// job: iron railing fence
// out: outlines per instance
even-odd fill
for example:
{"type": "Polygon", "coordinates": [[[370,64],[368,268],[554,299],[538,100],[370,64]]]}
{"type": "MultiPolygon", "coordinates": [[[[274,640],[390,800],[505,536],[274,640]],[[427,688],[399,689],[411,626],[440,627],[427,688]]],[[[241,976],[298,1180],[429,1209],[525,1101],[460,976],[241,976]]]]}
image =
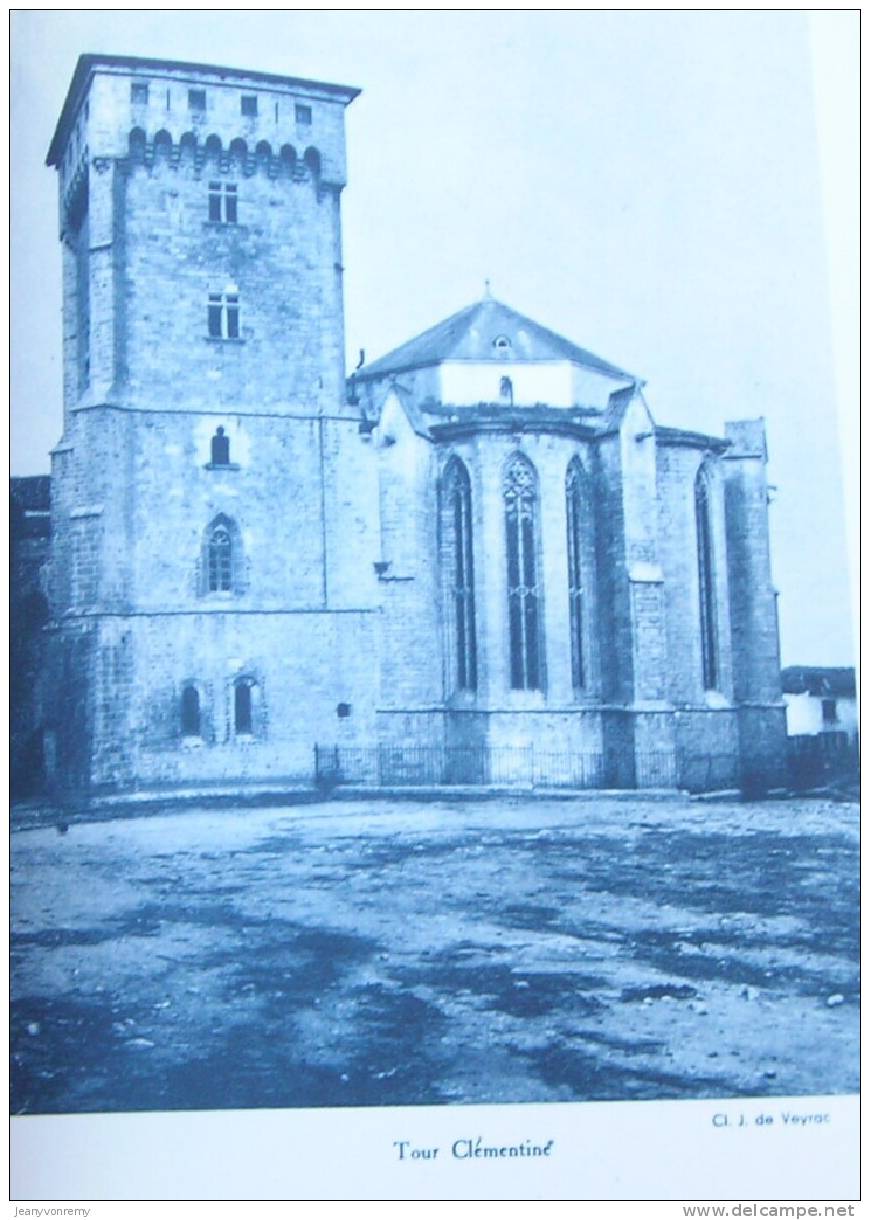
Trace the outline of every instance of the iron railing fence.
{"type": "MultiPolygon", "coordinates": [[[[542,751],[533,747],[464,747],[385,745],[362,747],[319,745],[315,746],[315,783],[326,786],[353,785],[380,787],[496,786],[593,789],[600,788],[675,788],[680,782],[681,763],[670,752],[643,752],[629,755],[603,752],[542,751]]],[[[699,764],[695,773],[703,774],[699,764]]]]}

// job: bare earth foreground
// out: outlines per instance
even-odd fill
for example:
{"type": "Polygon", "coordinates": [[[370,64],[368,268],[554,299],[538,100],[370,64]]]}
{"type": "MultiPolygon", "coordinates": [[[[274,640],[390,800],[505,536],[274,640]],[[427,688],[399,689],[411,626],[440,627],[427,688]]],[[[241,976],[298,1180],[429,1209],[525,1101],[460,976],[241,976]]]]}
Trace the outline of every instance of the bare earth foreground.
{"type": "Polygon", "coordinates": [[[13,1113],[681,1098],[857,1092],[858,944],[857,805],[808,800],[745,804],[610,800],[518,801],[493,803],[339,802],[268,810],[188,811],[13,833],[13,1113]]]}

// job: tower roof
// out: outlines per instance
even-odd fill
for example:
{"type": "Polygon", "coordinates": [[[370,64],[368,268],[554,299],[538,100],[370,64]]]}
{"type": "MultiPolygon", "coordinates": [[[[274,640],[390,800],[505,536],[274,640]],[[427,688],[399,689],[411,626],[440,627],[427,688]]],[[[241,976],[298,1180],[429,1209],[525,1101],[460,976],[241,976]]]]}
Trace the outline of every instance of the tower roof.
{"type": "Polygon", "coordinates": [[[599,373],[621,380],[635,380],[634,375],[600,358],[488,295],[481,300],[457,312],[385,355],[356,371],[354,376],[357,380],[455,360],[484,361],[569,361],[599,373]]]}

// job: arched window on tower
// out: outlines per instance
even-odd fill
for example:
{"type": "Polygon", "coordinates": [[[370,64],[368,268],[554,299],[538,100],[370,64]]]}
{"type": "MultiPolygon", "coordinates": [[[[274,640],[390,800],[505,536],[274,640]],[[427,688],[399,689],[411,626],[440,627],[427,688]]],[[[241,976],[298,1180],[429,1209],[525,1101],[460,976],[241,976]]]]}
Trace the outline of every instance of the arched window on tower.
{"type": "Polygon", "coordinates": [[[206,547],[207,586],[208,592],[218,592],[229,591],[233,589],[234,547],[233,535],[230,521],[221,515],[212,524],[209,529],[206,547]]]}
{"type": "Polygon", "coordinates": [[[719,683],[719,666],[716,615],[716,595],[711,510],[711,491],[708,473],[702,465],[695,480],[694,493],[697,545],[699,601],[699,623],[701,640],[703,684],[705,690],[716,690],[719,683]]]}
{"type": "Polygon", "coordinates": [[[506,467],[503,486],[505,509],[508,611],[509,625],[511,687],[515,689],[542,689],[541,665],[540,614],[541,593],[539,585],[537,548],[538,514],[537,476],[531,462],[521,454],[515,454],[506,467]]]}
{"type": "Polygon", "coordinates": [[[208,577],[209,591],[229,591],[232,587],[232,539],[229,531],[225,525],[217,525],[212,530],[208,546],[208,577]]]}
{"type": "Polygon", "coordinates": [[[182,737],[201,737],[200,697],[197,688],[192,684],[186,684],[182,690],[180,712],[182,737]]]}
{"type": "Polygon", "coordinates": [[[234,685],[234,726],[236,735],[250,735],[253,731],[252,701],[254,681],[250,678],[238,678],[234,685]]]}
{"type": "Polygon", "coordinates": [[[567,547],[568,557],[569,631],[570,629],[572,682],[575,691],[581,691],[586,685],[586,673],[583,638],[584,622],[584,596],[582,551],[583,529],[583,513],[589,509],[584,502],[584,472],[579,458],[574,457],[569,464],[566,479],[567,547]]]}
{"type": "Polygon", "coordinates": [[[511,378],[507,376],[503,376],[500,380],[499,396],[502,403],[509,405],[513,405],[513,386],[511,378]]]}
{"type": "Polygon", "coordinates": [[[470,481],[467,469],[459,458],[453,456],[446,467],[442,483],[442,515],[441,532],[442,560],[448,604],[449,651],[453,682],[457,691],[474,691],[477,687],[477,652],[474,589],[474,572],[470,481]]]}
{"type": "Polygon", "coordinates": [[[204,531],[198,564],[197,587],[200,595],[233,593],[242,595],[247,589],[247,568],[244,557],[241,532],[236,521],[220,512],[209,524],[204,531]]]}

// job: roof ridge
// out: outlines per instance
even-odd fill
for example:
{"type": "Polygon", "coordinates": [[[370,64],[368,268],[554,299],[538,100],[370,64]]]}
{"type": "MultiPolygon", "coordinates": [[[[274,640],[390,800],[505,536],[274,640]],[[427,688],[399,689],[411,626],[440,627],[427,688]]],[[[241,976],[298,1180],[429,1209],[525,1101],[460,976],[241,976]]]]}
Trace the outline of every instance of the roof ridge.
{"type": "Polygon", "coordinates": [[[543,353],[521,356],[520,359],[559,359],[568,360],[611,378],[637,383],[641,380],[635,375],[605,360],[491,295],[473,302],[438,322],[354,372],[356,378],[364,380],[369,377],[437,364],[450,359],[492,359],[492,353],[474,350],[461,352],[463,344],[472,349],[477,348],[477,337],[469,341],[469,330],[475,319],[502,315],[505,321],[526,332],[527,341],[545,349],[543,353]]]}
{"type": "MultiPolygon", "coordinates": [[[[370,370],[387,361],[391,361],[405,349],[431,339],[437,333],[455,324],[465,315],[470,315],[482,302],[474,302],[453,313],[428,327],[423,331],[393,348],[370,363],[354,371],[356,376],[365,376],[370,370]]],[[[401,368],[392,368],[388,365],[384,365],[383,372],[401,371],[401,368]]]]}
{"type": "Polygon", "coordinates": [[[523,314],[506,304],[499,302],[500,306],[527,325],[531,325],[540,333],[562,345],[567,344],[594,366],[604,368],[620,376],[630,378],[636,383],[642,380],[633,374],[616,366],[575,343],[551,328],[523,314]]]}

